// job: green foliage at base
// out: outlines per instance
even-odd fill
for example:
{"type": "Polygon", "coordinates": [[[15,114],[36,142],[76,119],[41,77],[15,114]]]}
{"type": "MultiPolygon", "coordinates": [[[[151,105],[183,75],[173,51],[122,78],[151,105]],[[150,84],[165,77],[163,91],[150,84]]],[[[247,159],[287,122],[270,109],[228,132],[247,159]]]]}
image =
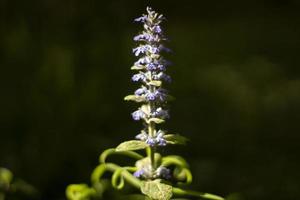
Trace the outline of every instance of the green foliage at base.
{"type": "Polygon", "coordinates": [[[18,200],[17,196],[24,196],[24,198],[19,198],[22,199],[35,199],[38,195],[38,193],[36,189],[31,185],[24,181],[20,179],[15,179],[13,173],[9,170],[5,168],[0,168],[0,200],[3,200],[12,198],[16,197],[18,200]]]}
{"type": "Polygon", "coordinates": [[[108,149],[101,154],[99,159],[101,163],[93,170],[91,177],[91,186],[84,184],[72,184],[67,187],[66,191],[66,195],[69,200],[82,200],[101,199],[105,191],[111,186],[119,191],[124,188],[126,183],[139,190],[144,195],[138,195],[141,199],[158,200],[170,200],[171,198],[182,197],[198,197],[201,199],[220,200],[224,200],[222,197],[212,194],[186,190],[180,187],[192,183],[192,175],[189,169],[188,164],[182,157],[175,155],[171,155],[163,157],[157,153],[155,155],[155,162],[161,166],[172,168],[172,181],[168,181],[160,179],[139,179],[132,174],[140,168],[138,167],[146,165],[149,163],[149,158],[128,149],[140,149],[141,144],[137,144],[136,148],[133,141],[128,141],[121,144],[115,149],[108,149]],[[136,163],[135,166],[121,166],[111,162],[107,162],[107,158],[112,155],[120,155],[129,157],[134,159],[136,163]],[[109,185],[102,177],[106,172],[110,172],[112,174],[111,178],[111,182],[109,185]]]}

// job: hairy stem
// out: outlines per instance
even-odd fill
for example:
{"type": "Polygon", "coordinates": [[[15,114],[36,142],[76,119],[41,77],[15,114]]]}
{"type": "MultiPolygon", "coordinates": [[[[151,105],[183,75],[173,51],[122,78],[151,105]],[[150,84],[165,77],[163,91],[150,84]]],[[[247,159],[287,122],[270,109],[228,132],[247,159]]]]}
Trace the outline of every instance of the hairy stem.
{"type": "Polygon", "coordinates": [[[180,188],[173,187],[173,191],[174,195],[181,196],[190,196],[199,197],[204,199],[217,200],[225,200],[225,199],[217,195],[212,194],[208,193],[199,192],[195,191],[188,190],[184,190],[180,188]]]}
{"type": "MultiPolygon", "coordinates": [[[[153,172],[156,170],[155,155],[155,151],[156,151],[155,147],[150,147],[149,151],[149,155],[148,155],[150,160],[153,172]]],[[[154,122],[150,122],[148,125],[148,133],[150,137],[154,137],[155,131],[155,124],[154,122]]],[[[149,102],[148,104],[150,112],[154,109],[154,105],[155,106],[153,102],[149,102]]],[[[155,91],[155,87],[150,85],[149,88],[150,91],[153,92],[155,91]]]]}

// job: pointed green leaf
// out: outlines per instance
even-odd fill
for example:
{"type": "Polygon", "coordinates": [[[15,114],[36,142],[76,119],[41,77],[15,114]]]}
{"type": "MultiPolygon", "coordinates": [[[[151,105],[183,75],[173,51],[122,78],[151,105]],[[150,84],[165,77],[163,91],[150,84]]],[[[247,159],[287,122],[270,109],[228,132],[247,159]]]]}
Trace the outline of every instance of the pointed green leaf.
{"type": "Polygon", "coordinates": [[[153,81],[148,82],[148,85],[154,85],[152,86],[160,87],[162,83],[161,81],[157,81],[153,80],[153,81]]]}
{"type": "Polygon", "coordinates": [[[150,106],[147,104],[145,104],[141,106],[141,110],[147,115],[150,115],[151,111],[150,113],[150,106]]]}
{"type": "Polygon", "coordinates": [[[172,186],[162,183],[159,182],[159,180],[155,180],[153,181],[143,181],[141,185],[141,192],[149,197],[154,200],[170,200],[173,194],[172,191],[172,186]]]}
{"type": "Polygon", "coordinates": [[[144,149],[149,146],[147,144],[147,143],[143,142],[145,141],[135,140],[130,140],[132,141],[127,141],[120,144],[116,149],[116,151],[130,151],[144,149]]]}
{"type": "Polygon", "coordinates": [[[144,102],[145,101],[145,97],[141,96],[133,95],[129,95],[125,97],[124,100],[127,101],[144,102]]]}
{"type": "Polygon", "coordinates": [[[145,66],[133,66],[132,65],[131,70],[140,70],[145,69],[145,66]]]}
{"type": "Polygon", "coordinates": [[[184,144],[182,145],[187,144],[185,143],[189,140],[187,138],[178,134],[166,134],[168,135],[164,135],[165,140],[166,139],[168,143],[173,144],[184,144]]]}
{"type": "Polygon", "coordinates": [[[153,122],[157,124],[160,124],[165,122],[165,120],[158,118],[149,118],[151,119],[147,120],[147,123],[153,122]]]}

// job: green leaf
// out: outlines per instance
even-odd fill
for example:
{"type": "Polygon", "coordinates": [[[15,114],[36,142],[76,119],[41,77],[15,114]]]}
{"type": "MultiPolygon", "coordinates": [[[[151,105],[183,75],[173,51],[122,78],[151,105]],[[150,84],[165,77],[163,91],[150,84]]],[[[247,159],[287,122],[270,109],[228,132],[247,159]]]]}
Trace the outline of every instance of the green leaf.
{"type": "Polygon", "coordinates": [[[160,124],[165,122],[165,120],[158,118],[149,118],[151,119],[147,120],[147,123],[153,122],[157,124],[160,124]]]}
{"type": "Polygon", "coordinates": [[[141,110],[147,115],[150,115],[151,114],[150,107],[148,104],[144,104],[141,106],[141,110]]]}
{"type": "Polygon", "coordinates": [[[141,96],[133,95],[129,95],[123,98],[125,99],[123,100],[128,101],[143,102],[145,101],[145,97],[141,96]]]}
{"type": "Polygon", "coordinates": [[[145,69],[145,66],[133,66],[132,65],[131,70],[140,70],[145,69]]]}
{"type": "Polygon", "coordinates": [[[95,195],[95,190],[93,188],[89,188],[86,184],[71,184],[73,185],[69,185],[66,190],[66,195],[69,200],[89,200],[91,196],[95,195]]]}
{"type": "Polygon", "coordinates": [[[184,144],[182,145],[187,144],[185,143],[189,140],[187,138],[178,134],[166,134],[168,135],[164,135],[165,140],[166,139],[168,143],[173,144],[184,144]]]}
{"type": "Polygon", "coordinates": [[[116,151],[130,151],[144,149],[149,146],[143,141],[137,140],[130,140],[132,141],[128,141],[121,143],[118,147],[117,145],[116,151]]]}
{"type": "Polygon", "coordinates": [[[146,84],[151,85],[158,87],[159,87],[163,84],[162,83],[161,81],[157,81],[153,80],[154,81],[151,81],[146,84]]]}
{"type": "Polygon", "coordinates": [[[4,185],[8,186],[11,182],[13,178],[13,175],[11,171],[5,168],[0,168],[0,185],[4,185]]]}
{"type": "Polygon", "coordinates": [[[159,182],[159,180],[155,180],[153,181],[143,181],[141,185],[141,192],[149,197],[154,200],[170,200],[173,194],[172,191],[172,186],[162,183],[159,182]]]}

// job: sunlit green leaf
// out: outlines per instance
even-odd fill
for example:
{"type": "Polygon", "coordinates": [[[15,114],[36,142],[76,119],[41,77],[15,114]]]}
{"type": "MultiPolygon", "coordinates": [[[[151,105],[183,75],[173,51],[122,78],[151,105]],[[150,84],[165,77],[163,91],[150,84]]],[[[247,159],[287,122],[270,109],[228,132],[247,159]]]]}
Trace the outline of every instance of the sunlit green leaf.
{"type": "Polygon", "coordinates": [[[140,70],[145,69],[145,66],[140,66],[142,65],[138,66],[133,66],[132,65],[131,70],[140,70]]]}
{"type": "Polygon", "coordinates": [[[173,144],[187,144],[185,143],[189,140],[187,138],[178,134],[166,134],[168,135],[164,135],[164,137],[167,141],[168,143],[173,144]]]}
{"type": "Polygon", "coordinates": [[[141,106],[141,110],[147,115],[150,115],[150,108],[148,104],[145,104],[141,106]]]}
{"type": "Polygon", "coordinates": [[[151,119],[147,120],[148,123],[153,122],[157,124],[161,124],[161,123],[165,122],[165,120],[158,118],[149,118],[151,119]]]}
{"type": "Polygon", "coordinates": [[[133,95],[129,95],[125,97],[124,100],[127,101],[144,102],[145,101],[145,97],[141,96],[133,95]]]}
{"type": "Polygon", "coordinates": [[[173,195],[172,190],[172,186],[162,183],[159,182],[159,180],[155,180],[153,181],[143,181],[141,185],[141,192],[149,197],[154,200],[167,200],[171,199],[172,195],[173,195]]]}
{"type": "Polygon", "coordinates": [[[149,146],[143,141],[137,140],[130,140],[132,141],[127,141],[120,144],[116,149],[116,151],[130,151],[144,149],[149,146]]]}
{"type": "Polygon", "coordinates": [[[160,87],[162,83],[161,81],[157,81],[153,80],[153,81],[148,82],[148,85],[154,85],[152,86],[160,87]]]}
{"type": "Polygon", "coordinates": [[[13,175],[11,171],[5,168],[0,168],[0,186],[1,184],[4,185],[9,185],[11,182],[13,178],[13,175]]]}
{"type": "Polygon", "coordinates": [[[71,184],[73,185],[69,185],[66,190],[66,195],[69,200],[88,200],[95,194],[95,190],[93,188],[89,188],[86,184],[71,184]]]}

